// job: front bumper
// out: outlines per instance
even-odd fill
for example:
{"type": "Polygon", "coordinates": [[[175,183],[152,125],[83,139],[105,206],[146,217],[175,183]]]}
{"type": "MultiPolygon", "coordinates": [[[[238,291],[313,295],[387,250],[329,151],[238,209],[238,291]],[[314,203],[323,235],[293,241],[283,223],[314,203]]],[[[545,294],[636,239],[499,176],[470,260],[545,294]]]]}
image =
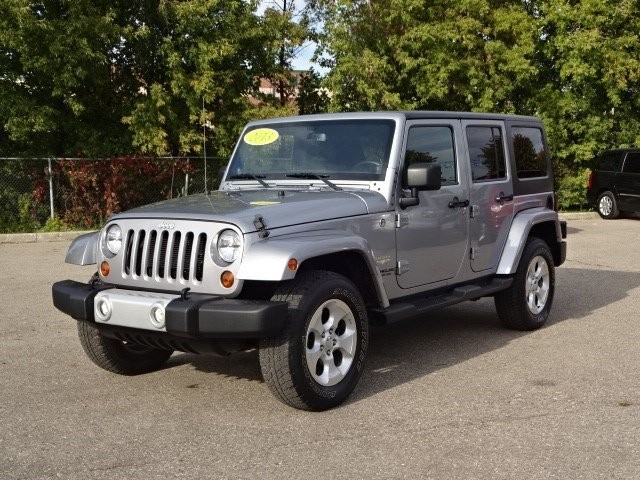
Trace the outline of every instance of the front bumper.
{"type": "Polygon", "coordinates": [[[286,302],[278,302],[237,299],[227,299],[221,296],[200,294],[191,294],[185,299],[177,295],[155,294],[151,292],[124,291],[107,285],[91,285],[69,280],[53,283],[52,290],[53,302],[55,307],[77,320],[95,323],[105,327],[123,329],[134,328],[139,329],[147,317],[141,313],[145,305],[151,306],[161,302],[165,310],[164,326],[160,331],[149,325],[148,330],[155,333],[163,333],[189,339],[246,338],[259,338],[274,335],[283,329],[286,320],[288,306],[286,302]],[[140,297],[137,307],[126,309],[130,304],[122,301],[118,302],[118,318],[125,323],[96,318],[95,301],[97,294],[101,297],[107,296],[112,293],[115,298],[140,297]]]}

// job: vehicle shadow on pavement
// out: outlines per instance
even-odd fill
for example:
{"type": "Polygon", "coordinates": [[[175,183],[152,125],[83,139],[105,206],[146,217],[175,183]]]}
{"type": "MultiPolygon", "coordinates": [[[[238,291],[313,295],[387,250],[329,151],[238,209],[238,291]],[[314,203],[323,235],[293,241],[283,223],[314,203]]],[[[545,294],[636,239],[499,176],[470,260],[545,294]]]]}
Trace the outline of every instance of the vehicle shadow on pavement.
{"type": "MultiPolygon", "coordinates": [[[[485,298],[475,302],[467,302],[424,316],[391,325],[371,328],[369,351],[366,369],[355,392],[347,402],[355,402],[429,374],[503,347],[514,340],[531,333],[509,330],[502,327],[497,316],[492,298],[485,298]]],[[[640,273],[603,270],[592,268],[561,268],[557,269],[557,285],[553,309],[545,329],[564,321],[579,319],[602,307],[627,297],[633,289],[640,287],[640,273]]],[[[224,378],[262,382],[257,352],[253,350],[224,357],[188,354],[174,355],[167,364],[169,368],[190,363],[195,369],[224,378]]]]}
{"type": "MultiPolygon", "coordinates": [[[[358,401],[375,394],[502,347],[515,339],[532,333],[504,329],[500,323],[491,298],[485,298],[475,302],[469,302],[451,307],[425,317],[413,319],[405,322],[373,329],[367,369],[351,401],[358,401]]],[[[553,308],[545,329],[565,321],[581,319],[598,309],[627,297],[633,289],[640,287],[640,273],[599,270],[592,268],[560,268],[556,272],[556,290],[553,308]]]]}
{"type": "Polygon", "coordinates": [[[180,365],[191,364],[196,370],[230,379],[263,382],[258,359],[257,350],[250,350],[250,351],[234,353],[228,356],[204,355],[185,353],[177,355],[173,355],[167,363],[165,368],[171,368],[180,365]]]}

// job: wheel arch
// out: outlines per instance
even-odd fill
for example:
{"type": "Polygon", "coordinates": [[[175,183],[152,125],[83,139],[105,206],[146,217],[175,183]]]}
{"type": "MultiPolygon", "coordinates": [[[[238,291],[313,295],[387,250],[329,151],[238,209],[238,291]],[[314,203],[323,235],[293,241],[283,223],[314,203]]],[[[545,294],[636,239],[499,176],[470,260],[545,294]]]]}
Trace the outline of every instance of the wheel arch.
{"type": "Polygon", "coordinates": [[[370,271],[366,261],[361,252],[354,250],[336,252],[310,258],[304,261],[299,269],[299,273],[311,270],[325,270],[340,274],[351,280],[361,293],[366,305],[373,305],[377,307],[381,305],[380,297],[376,287],[376,282],[370,271]]]}
{"type": "Polygon", "coordinates": [[[542,207],[524,211],[517,214],[512,224],[496,273],[502,275],[511,275],[515,273],[527,241],[531,237],[537,237],[546,242],[552,254],[556,266],[560,265],[564,260],[561,247],[562,241],[562,232],[557,212],[542,207]]]}
{"type": "Polygon", "coordinates": [[[320,233],[272,238],[252,245],[244,255],[237,277],[251,288],[257,287],[264,290],[265,284],[276,285],[278,281],[292,280],[300,271],[325,270],[341,274],[350,279],[358,288],[367,304],[385,308],[389,306],[389,302],[380,272],[377,268],[373,253],[367,242],[364,238],[339,232],[324,232],[320,233]],[[288,268],[289,259],[297,260],[298,268],[294,270],[288,268]]]}
{"type": "Polygon", "coordinates": [[[73,240],[69,247],[64,261],[67,263],[79,265],[89,265],[97,263],[97,251],[100,232],[92,232],[81,235],[73,240]]]}

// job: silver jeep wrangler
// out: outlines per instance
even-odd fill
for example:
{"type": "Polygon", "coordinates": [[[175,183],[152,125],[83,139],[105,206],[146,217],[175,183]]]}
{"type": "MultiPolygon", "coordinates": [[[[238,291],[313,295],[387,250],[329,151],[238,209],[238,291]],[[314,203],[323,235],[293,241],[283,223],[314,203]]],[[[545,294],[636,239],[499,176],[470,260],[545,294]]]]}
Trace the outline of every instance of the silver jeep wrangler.
{"type": "Polygon", "coordinates": [[[381,112],[301,116],[248,123],[222,176],[219,191],[161,202],[112,216],[100,232],[81,236],[72,243],[65,261],[80,265],[97,264],[98,272],[88,284],[67,280],[53,284],[53,305],[77,320],[80,341],[90,360],[108,371],[129,375],[160,368],[174,351],[224,354],[258,347],[261,370],[268,388],[283,402],[299,409],[324,410],[342,403],[353,390],[364,369],[371,325],[395,322],[463,301],[493,295],[499,319],[508,327],[523,330],[539,329],[547,320],[554,296],[555,268],[565,261],[566,224],[559,221],[555,207],[552,170],[542,121],[533,117],[451,112],[381,112]]]}

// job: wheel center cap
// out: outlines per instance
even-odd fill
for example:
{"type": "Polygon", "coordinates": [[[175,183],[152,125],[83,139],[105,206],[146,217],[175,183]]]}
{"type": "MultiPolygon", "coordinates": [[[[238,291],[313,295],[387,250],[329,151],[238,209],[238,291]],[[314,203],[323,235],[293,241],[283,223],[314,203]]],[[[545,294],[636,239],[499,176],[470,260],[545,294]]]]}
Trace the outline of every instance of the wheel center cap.
{"type": "Polygon", "coordinates": [[[333,342],[333,340],[331,336],[328,336],[324,343],[325,349],[327,351],[332,349],[334,345],[333,342]]]}

